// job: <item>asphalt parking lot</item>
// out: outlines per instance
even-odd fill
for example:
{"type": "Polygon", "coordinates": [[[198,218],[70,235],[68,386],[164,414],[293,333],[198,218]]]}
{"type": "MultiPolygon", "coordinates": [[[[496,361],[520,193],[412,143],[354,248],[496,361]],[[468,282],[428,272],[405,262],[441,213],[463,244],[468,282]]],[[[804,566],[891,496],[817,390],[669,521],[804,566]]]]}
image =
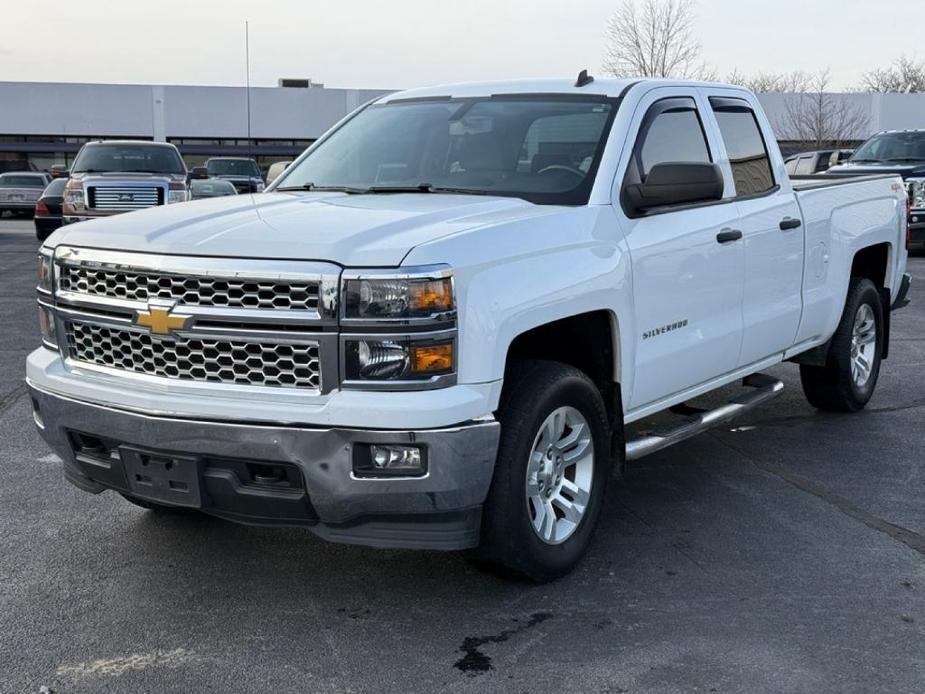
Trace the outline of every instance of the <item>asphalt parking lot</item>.
{"type": "MultiPolygon", "coordinates": [[[[869,410],[856,416],[818,415],[802,398],[796,367],[787,364],[773,371],[787,383],[786,394],[753,416],[637,463],[622,484],[614,487],[589,558],[568,578],[544,587],[513,583],[480,573],[454,554],[379,551],[326,544],[307,531],[247,528],[202,516],[167,518],[147,513],[110,494],[90,496],[69,486],[34,429],[22,381],[26,354],[38,343],[34,303],[34,256],[37,246],[30,222],[0,219],[0,628],[0,693],[153,692],[826,692],[918,692],[925,686],[925,299],[894,315],[892,352],[869,410]]],[[[925,257],[909,260],[919,287],[925,286],[925,257]]]]}

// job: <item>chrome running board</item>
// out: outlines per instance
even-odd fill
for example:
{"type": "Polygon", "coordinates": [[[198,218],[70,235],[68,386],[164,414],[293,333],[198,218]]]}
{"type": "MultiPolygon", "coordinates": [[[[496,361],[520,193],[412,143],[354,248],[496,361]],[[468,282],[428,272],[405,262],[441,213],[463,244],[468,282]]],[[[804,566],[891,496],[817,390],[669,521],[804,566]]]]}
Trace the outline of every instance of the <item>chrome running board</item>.
{"type": "Polygon", "coordinates": [[[686,417],[683,423],[675,427],[660,429],[626,443],[626,461],[634,461],[690,438],[729,421],[740,415],[761,405],[779,395],[784,390],[784,384],[779,380],[763,374],[754,374],[743,379],[742,385],[752,390],[715,409],[701,412],[686,417]]]}

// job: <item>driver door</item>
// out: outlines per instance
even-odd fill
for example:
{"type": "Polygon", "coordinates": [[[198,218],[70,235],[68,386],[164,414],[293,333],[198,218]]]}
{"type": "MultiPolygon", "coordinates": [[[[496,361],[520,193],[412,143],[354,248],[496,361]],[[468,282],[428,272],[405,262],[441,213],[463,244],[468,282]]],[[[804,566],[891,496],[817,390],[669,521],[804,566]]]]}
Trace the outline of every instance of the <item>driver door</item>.
{"type": "MultiPolygon", "coordinates": [[[[639,409],[735,370],[743,337],[744,248],[741,240],[723,241],[741,227],[737,205],[716,201],[655,208],[641,215],[626,213],[625,237],[632,260],[635,319],[635,370],[629,409],[639,409]]],[[[642,101],[634,119],[637,135],[627,161],[621,166],[623,186],[642,181],[655,164],[669,162],[713,162],[716,149],[710,145],[696,94],[660,89],[642,101]]]]}

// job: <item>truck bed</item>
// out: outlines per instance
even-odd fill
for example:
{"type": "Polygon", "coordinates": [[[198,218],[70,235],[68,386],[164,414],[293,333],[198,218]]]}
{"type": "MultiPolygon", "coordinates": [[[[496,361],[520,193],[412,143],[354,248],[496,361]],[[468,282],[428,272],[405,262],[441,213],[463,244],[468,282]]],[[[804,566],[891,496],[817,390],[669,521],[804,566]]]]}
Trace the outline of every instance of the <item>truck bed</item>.
{"type": "Polygon", "coordinates": [[[791,175],[790,178],[794,190],[799,191],[826,187],[839,186],[855,183],[876,180],[892,178],[897,178],[896,174],[877,174],[858,176],[828,176],[824,174],[818,174],[814,175],[791,175]]]}

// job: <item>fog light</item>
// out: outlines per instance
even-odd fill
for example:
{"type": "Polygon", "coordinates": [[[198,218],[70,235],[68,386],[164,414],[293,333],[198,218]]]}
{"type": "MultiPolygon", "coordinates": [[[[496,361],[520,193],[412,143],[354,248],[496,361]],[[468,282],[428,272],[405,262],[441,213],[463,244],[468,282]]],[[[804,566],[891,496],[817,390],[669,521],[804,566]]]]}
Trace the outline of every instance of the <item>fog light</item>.
{"type": "Polygon", "coordinates": [[[356,446],[354,460],[354,472],[357,477],[417,476],[423,476],[426,472],[426,464],[424,452],[421,447],[390,444],[377,444],[365,446],[356,446]]]}

